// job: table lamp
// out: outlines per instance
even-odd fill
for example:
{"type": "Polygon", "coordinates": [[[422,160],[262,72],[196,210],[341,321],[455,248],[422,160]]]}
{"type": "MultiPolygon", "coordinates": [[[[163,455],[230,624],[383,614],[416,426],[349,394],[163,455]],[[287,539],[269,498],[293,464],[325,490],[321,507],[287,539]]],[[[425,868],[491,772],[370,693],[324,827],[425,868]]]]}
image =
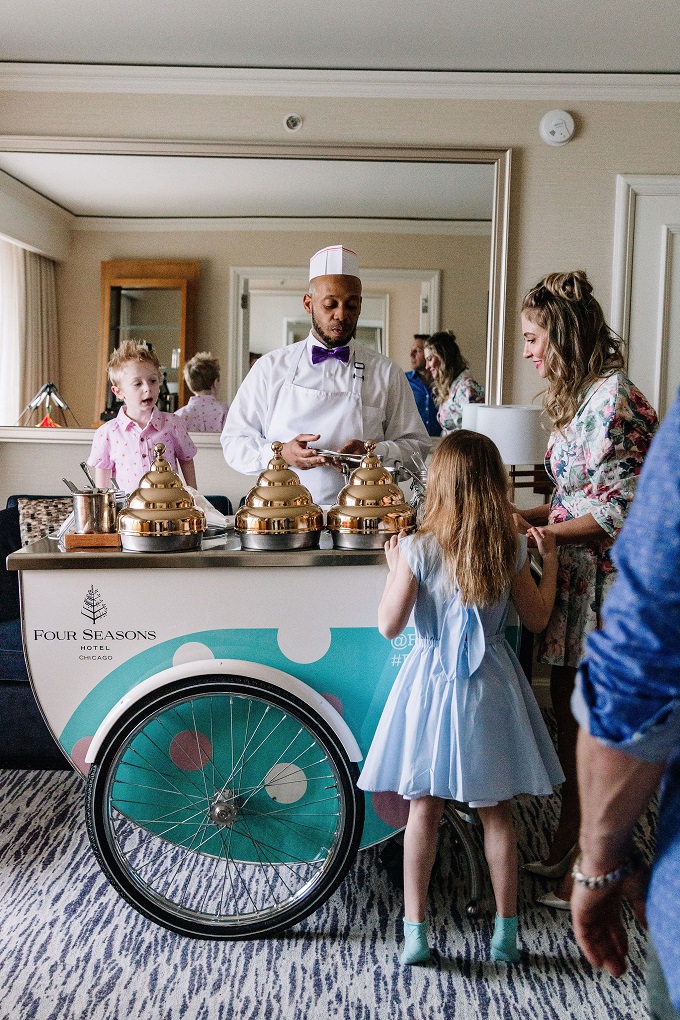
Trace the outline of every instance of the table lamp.
{"type": "Polygon", "coordinates": [[[537,480],[534,466],[543,464],[549,436],[542,424],[543,413],[541,407],[514,405],[504,405],[492,406],[479,404],[469,405],[463,409],[463,427],[468,427],[489,437],[499,449],[504,464],[509,467],[513,488],[534,487],[537,480]],[[474,426],[465,424],[467,407],[475,408],[475,412],[468,412],[469,419],[474,419],[474,426]],[[520,466],[530,466],[530,470],[518,471],[520,466]]]}

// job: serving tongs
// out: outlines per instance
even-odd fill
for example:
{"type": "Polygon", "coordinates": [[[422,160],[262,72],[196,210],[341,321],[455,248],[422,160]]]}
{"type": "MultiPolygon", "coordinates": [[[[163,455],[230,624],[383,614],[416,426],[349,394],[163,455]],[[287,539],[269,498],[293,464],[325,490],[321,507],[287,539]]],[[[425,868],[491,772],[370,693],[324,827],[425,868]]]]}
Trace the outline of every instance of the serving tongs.
{"type": "MultiPolygon", "coordinates": [[[[114,474],[111,475],[110,482],[106,489],[102,489],[97,486],[90,468],[85,460],[79,464],[89,483],[91,491],[95,493],[102,492],[113,492],[115,497],[116,504],[121,504],[126,501],[127,495],[119,486],[114,474]]],[[[78,491],[65,477],[63,480],[74,493],[78,491]]]]}
{"type": "MultiPolygon", "coordinates": [[[[321,456],[325,456],[339,464],[346,481],[348,481],[351,474],[352,468],[360,466],[365,454],[342,453],[337,451],[322,449],[309,448],[321,456]]],[[[382,462],[382,457],[377,458],[382,462]]]]}
{"type": "Polygon", "coordinates": [[[425,490],[425,485],[426,469],[424,465],[422,471],[416,473],[399,461],[395,461],[395,471],[401,476],[405,476],[410,480],[412,490],[418,494],[424,494],[425,490]]]}
{"type": "Polygon", "coordinates": [[[80,466],[84,473],[89,483],[90,488],[94,492],[105,491],[99,489],[90,470],[89,466],[86,461],[82,461],[84,462],[80,462],[80,466]]]}

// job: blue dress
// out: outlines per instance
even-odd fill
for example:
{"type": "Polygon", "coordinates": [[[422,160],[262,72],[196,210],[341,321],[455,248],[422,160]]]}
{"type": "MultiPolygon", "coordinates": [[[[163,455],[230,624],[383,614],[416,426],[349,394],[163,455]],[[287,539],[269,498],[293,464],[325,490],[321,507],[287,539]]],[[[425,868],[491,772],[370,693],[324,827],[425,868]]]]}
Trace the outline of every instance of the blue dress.
{"type": "MultiPolygon", "coordinates": [[[[440,546],[433,534],[428,533],[400,538],[400,549],[419,585],[414,611],[416,642],[401,668],[385,706],[357,785],[367,791],[395,791],[409,799],[430,795],[481,805],[507,800],[520,793],[547,795],[565,778],[535,698],[518,661],[505,638],[505,625],[510,593],[495,607],[463,607],[458,589],[451,587],[440,546]]],[[[526,538],[519,538],[518,570],[527,556],[526,538]]]]}

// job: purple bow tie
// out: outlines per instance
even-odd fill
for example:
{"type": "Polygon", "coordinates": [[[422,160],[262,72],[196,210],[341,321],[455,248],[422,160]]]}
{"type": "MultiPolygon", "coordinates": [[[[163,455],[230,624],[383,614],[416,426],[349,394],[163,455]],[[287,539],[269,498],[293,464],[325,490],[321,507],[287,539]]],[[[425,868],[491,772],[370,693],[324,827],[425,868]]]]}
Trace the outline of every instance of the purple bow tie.
{"type": "Polygon", "coordinates": [[[323,362],[329,358],[333,358],[347,364],[349,360],[350,350],[349,346],[340,347],[331,349],[316,345],[312,345],[312,364],[317,364],[323,362]]]}

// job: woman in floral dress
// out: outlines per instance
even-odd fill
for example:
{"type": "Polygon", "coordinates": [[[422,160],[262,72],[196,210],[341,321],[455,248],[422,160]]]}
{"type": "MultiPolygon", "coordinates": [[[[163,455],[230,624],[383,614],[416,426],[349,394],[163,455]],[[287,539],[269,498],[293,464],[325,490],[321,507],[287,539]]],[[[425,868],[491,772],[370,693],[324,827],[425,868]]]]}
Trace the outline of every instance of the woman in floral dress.
{"type": "Polygon", "coordinates": [[[522,307],[523,357],[532,359],[540,377],[547,382],[543,405],[552,427],[546,455],[546,467],[556,487],[550,503],[522,512],[521,525],[548,525],[557,539],[559,560],[556,602],[538,654],[551,666],[550,692],[557,725],[558,752],[565,777],[559,823],[546,861],[526,865],[527,870],[544,877],[565,878],[558,895],[543,896],[538,902],[567,909],[571,863],[580,825],[575,760],[577,725],[570,710],[570,699],[586,635],[601,625],[600,608],[615,578],[610,552],[630,506],[644,458],[658,424],[656,412],[624,373],[620,339],[610,331],[584,271],[547,275],[525,296],[522,307]]]}
{"type": "Polygon", "coordinates": [[[437,417],[442,429],[442,435],[446,435],[462,427],[462,410],[464,405],[470,403],[484,403],[484,388],[474,379],[458,346],[455,335],[450,332],[439,332],[432,335],[427,341],[425,347],[426,366],[432,377],[434,397],[438,407],[437,417]]]}

